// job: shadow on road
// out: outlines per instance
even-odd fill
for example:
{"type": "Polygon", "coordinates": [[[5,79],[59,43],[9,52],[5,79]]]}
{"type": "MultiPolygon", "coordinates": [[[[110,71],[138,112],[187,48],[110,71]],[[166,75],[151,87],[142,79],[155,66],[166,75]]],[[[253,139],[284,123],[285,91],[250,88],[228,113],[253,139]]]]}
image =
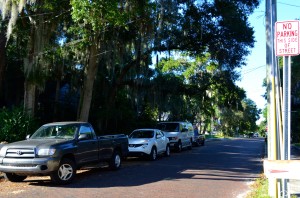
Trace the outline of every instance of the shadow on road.
{"type": "Polygon", "coordinates": [[[200,180],[252,181],[257,178],[258,174],[262,173],[262,158],[264,151],[264,139],[234,139],[228,140],[211,142],[203,147],[195,147],[191,150],[187,150],[180,153],[172,153],[171,157],[162,157],[155,161],[149,161],[137,158],[131,158],[125,161],[121,169],[117,171],[110,171],[106,168],[93,169],[85,171],[79,171],[76,178],[72,184],[60,186],[54,185],[50,182],[50,177],[47,181],[44,176],[41,180],[30,177],[23,182],[33,186],[43,186],[65,188],[99,188],[116,187],[139,186],[160,181],[173,181],[185,179],[200,180]]]}

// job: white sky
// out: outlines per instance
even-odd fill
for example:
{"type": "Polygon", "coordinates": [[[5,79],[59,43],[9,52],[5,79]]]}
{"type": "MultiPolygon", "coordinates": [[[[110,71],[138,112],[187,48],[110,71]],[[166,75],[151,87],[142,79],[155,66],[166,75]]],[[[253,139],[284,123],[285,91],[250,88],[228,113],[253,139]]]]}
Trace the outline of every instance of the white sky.
{"type": "MultiPolygon", "coordinates": [[[[249,20],[251,24],[254,28],[255,34],[255,38],[256,42],[251,54],[247,57],[247,66],[243,67],[241,71],[242,80],[239,82],[236,84],[246,90],[247,96],[256,103],[257,107],[262,109],[265,107],[266,103],[265,99],[261,96],[265,93],[265,88],[261,86],[263,85],[263,80],[266,76],[266,46],[265,23],[265,0],[262,0],[259,7],[250,17],[249,20]]],[[[282,21],[300,19],[300,0],[277,0],[277,21],[282,21]]]]}

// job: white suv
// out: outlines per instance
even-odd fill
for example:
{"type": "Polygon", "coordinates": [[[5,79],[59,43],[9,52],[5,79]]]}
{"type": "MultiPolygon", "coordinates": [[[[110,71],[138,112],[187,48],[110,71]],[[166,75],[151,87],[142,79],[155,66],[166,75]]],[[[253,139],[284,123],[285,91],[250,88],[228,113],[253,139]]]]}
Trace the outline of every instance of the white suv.
{"type": "Polygon", "coordinates": [[[175,148],[178,152],[181,152],[183,148],[187,147],[188,149],[192,149],[192,145],[194,137],[194,132],[192,124],[188,122],[161,122],[157,124],[157,128],[164,132],[164,133],[169,139],[171,148],[175,148]]]}
{"type": "Polygon", "coordinates": [[[164,133],[157,129],[135,129],[129,136],[129,156],[147,156],[152,160],[156,160],[158,154],[163,154],[166,156],[170,156],[170,149],[169,140],[164,134],[164,133]]]}

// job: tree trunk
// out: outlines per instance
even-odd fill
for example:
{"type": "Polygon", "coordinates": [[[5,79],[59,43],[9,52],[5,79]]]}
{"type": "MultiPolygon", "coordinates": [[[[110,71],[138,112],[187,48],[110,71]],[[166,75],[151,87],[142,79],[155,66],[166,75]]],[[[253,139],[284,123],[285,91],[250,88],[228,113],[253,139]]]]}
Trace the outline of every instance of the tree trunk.
{"type": "MultiPolygon", "coordinates": [[[[98,67],[97,62],[97,48],[96,44],[94,44],[90,47],[90,51],[89,62],[85,72],[86,73],[86,77],[84,81],[84,84],[81,95],[82,99],[81,105],[79,107],[79,120],[82,121],[88,121],[90,108],[91,104],[93,91],[93,87],[95,79],[97,72],[98,67]]],[[[92,42],[95,43],[97,42],[92,42]]]]}
{"type": "Polygon", "coordinates": [[[35,101],[36,85],[25,80],[24,91],[24,108],[27,114],[33,117],[34,116],[35,108],[35,101]]]}
{"type": "Polygon", "coordinates": [[[6,37],[3,30],[0,25],[0,56],[0,94],[1,92],[0,97],[0,101],[2,100],[3,94],[3,87],[4,75],[6,60],[6,47],[5,49],[6,41],[6,37]]]}
{"type": "Polygon", "coordinates": [[[55,97],[55,101],[53,113],[54,117],[53,116],[53,121],[57,121],[59,117],[59,105],[60,91],[62,75],[63,75],[64,65],[60,66],[62,65],[56,65],[56,74],[57,72],[56,79],[56,84],[55,97]]]}
{"type": "MultiPolygon", "coordinates": [[[[31,22],[31,28],[30,37],[27,46],[27,55],[24,59],[24,73],[25,79],[24,102],[24,108],[28,115],[34,117],[35,113],[35,108],[36,88],[44,82],[39,82],[36,77],[40,73],[36,73],[41,65],[36,62],[38,54],[44,50],[46,43],[48,43],[50,38],[49,34],[50,30],[46,22],[45,24],[45,19],[43,15],[39,15],[37,19],[31,22]]],[[[35,3],[39,4],[38,2],[35,3]]]]}

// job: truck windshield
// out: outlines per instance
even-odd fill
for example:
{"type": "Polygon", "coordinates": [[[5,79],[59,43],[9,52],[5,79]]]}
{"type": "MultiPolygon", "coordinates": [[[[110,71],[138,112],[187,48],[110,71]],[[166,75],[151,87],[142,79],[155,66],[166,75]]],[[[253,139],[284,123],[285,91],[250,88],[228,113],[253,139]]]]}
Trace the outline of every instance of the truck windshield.
{"type": "Polygon", "coordinates": [[[78,130],[78,126],[72,125],[51,125],[47,126],[43,126],[38,129],[31,137],[30,139],[36,139],[53,138],[72,139],[75,138],[76,131],[78,130]]]}
{"type": "Polygon", "coordinates": [[[161,131],[168,132],[179,132],[179,123],[159,123],[157,126],[157,128],[161,130],[161,131]]]}
{"type": "Polygon", "coordinates": [[[140,131],[136,131],[132,132],[129,136],[129,138],[153,138],[154,134],[154,131],[152,130],[142,130],[140,131]]]}

